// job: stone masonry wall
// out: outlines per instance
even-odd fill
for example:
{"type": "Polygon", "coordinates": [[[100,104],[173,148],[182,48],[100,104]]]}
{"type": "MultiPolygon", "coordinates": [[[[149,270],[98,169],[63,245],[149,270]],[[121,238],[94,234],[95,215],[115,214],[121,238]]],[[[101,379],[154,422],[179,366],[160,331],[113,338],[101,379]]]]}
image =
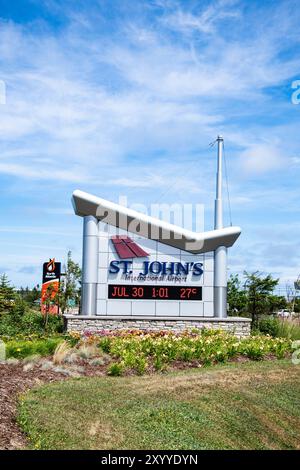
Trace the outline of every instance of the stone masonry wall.
{"type": "Polygon", "coordinates": [[[181,319],[161,318],[157,319],[149,318],[127,318],[105,317],[93,316],[91,317],[75,315],[64,315],[66,332],[75,331],[82,333],[86,331],[93,333],[102,330],[135,329],[144,330],[170,330],[176,332],[180,332],[189,329],[197,328],[198,329],[204,328],[209,329],[220,329],[234,333],[238,338],[250,336],[251,319],[239,317],[228,317],[224,319],[212,318],[187,318],[181,319]]]}

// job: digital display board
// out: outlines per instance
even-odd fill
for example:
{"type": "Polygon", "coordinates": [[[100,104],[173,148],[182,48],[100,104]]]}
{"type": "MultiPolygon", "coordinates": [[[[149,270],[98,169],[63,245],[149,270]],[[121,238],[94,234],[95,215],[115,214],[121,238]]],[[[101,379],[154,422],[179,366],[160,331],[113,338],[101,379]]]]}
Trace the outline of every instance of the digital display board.
{"type": "Polygon", "coordinates": [[[108,284],[108,299],[132,299],[137,300],[141,299],[166,300],[193,300],[197,301],[202,300],[202,287],[196,286],[184,286],[162,285],[139,285],[117,284],[108,284]]]}

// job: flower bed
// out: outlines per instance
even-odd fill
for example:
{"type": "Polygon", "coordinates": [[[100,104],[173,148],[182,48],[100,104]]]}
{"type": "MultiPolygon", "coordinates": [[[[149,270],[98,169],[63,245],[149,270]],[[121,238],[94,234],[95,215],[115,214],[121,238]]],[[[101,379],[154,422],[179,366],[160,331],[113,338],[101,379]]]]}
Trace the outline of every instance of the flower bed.
{"type": "Polygon", "coordinates": [[[149,369],[162,370],[167,366],[180,362],[196,365],[208,365],[227,361],[243,357],[253,360],[260,360],[266,358],[276,358],[280,359],[288,355],[291,351],[291,341],[281,338],[273,338],[267,335],[263,336],[259,335],[239,340],[233,335],[220,330],[208,330],[194,331],[177,334],[162,331],[158,332],[148,332],[135,330],[129,331],[122,331],[113,332],[101,331],[96,335],[86,332],[82,340],[91,343],[96,343],[103,351],[111,356],[115,361],[109,368],[110,375],[120,375],[126,370],[130,369],[141,375],[149,369]]]}
{"type": "MultiPolygon", "coordinates": [[[[58,345],[64,341],[65,347],[58,353],[61,358],[61,363],[67,362],[78,361],[78,357],[82,357],[84,351],[91,346],[87,351],[92,354],[92,358],[106,354],[107,372],[111,375],[121,375],[125,373],[131,373],[144,374],[145,372],[160,371],[170,367],[178,368],[203,366],[235,360],[245,360],[280,359],[289,355],[292,351],[291,340],[259,335],[241,339],[237,339],[234,335],[220,330],[207,330],[203,329],[179,333],[159,331],[120,330],[114,331],[100,330],[96,335],[87,332],[82,336],[76,332],[64,336],[48,337],[37,337],[33,335],[25,339],[19,338],[13,340],[9,338],[5,342],[7,359],[12,358],[22,359],[31,356],[38,355],[42,357],[53,355],[58,345]]],[[[98,362],[93,360],[93,366],[98,362]]]]}

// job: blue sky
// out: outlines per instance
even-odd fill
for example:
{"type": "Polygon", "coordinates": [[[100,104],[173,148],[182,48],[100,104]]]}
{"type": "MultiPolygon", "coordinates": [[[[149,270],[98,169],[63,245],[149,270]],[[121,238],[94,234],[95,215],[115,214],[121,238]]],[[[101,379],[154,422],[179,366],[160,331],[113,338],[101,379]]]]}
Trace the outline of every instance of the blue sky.
{"type": "Polygon", "coordinates": [[[208,145],[220,133],[224,136],[229,177],[233,224],[242,226],[242,236],[230,252],[229,265],[232,272],[258,269],[280,277],[282,285],[298,276],[300,269],[300,223],[299,216],[300,138],[299,127],[300,105],[292,104],[292,82],[300,78],[300,9],[297,1],[240,1],[112,0],[58,1],[19,0],[15,2],[0,0],[0,78],[6,87],[6,103],[0,104],[0,170],[1,212],[0,241],[1,245],[0,272],[6,272],[16,286],[40,283],[42,262],[52,256],[63,261],[69,248],[77,261],[81,259],[81,220],[73,215],[70,199],[73,190],[78,188],[117,202],[120,195],[126,195],[130,203],[205,203],[205,228],[212,229],[215,174],[215,150],[208,145]]]}

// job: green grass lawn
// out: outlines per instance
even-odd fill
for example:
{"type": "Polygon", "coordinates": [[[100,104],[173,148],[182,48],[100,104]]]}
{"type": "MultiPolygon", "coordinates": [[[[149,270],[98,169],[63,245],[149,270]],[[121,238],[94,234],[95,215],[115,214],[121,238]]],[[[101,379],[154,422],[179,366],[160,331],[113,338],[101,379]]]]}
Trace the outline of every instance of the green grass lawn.
{"type": "Polygon", "coordinates": [[[29,437],[32,447],[44,449],[233,449],[300,449],[300,367],[286,360],[215,366],[171,374],[136,377],[124,377],[83,378],[54,383],[30,391],[22,400],[19,411],[19,421],[29,437]]]}

